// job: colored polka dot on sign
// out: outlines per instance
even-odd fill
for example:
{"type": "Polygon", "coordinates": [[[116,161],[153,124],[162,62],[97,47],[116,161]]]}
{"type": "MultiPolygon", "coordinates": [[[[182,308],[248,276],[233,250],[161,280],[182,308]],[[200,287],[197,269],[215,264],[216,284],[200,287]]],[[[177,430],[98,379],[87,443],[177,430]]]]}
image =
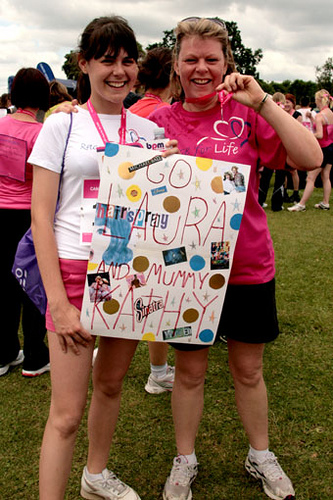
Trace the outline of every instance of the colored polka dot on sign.
{"type": "Polygon", "coordinates": [[[115,143],[107,143],[105,147],[105,156],[110,157],[116,156],[118,154],[119,150],[119,145],[115,143]]]}
{"type": "Polygon", "coordinates": [[[199,316],[199,312],[195,309],[191,308],[184,311],[183,316],[184,321],[188,323],[193,323],[197,320],[199,316]]]}
{"type": "Polygon", "coordinates": [[[224,190],[223,187],[222,177],[221,176],[217,176],[213,178],[211,182],[211,186],[212,190],[216,193],[223,193],[224,190]]]}
{"type": "Polygon", "coordinates": [[[205,260],[202,256],[196,255],[192,257],[189,262],[191,269],[195,271],[199,271],[202,270],[205,266],[205,260]]]}
{"type": "Polygon", "coordinates": [[[123,179],[130,179],[134,177],[135,173],[135,171],[131,172],[129,171],[129,167],[133,166],[133,163],[129,162],[122,162],[118,167],[118,175],[123,179]]]}
{"type": "Polygon", "coordinates": [[[126,190],[126,194],[129,200],[130,201],[135,202],[140,200],[142,195],[142,192],[138,185],[132,185],[126,190]]]}
{"type": "Polygon", "coordinates": [[[196,157],[196,164],[199,169],[203,171],[206,171],[210,169],[213,163],[213,161],[212,159],[196,157]]]}
{"type": "Polygon", "coordinates": [[[205,343],[209,343],[213,341],[214,335],[213,331],[209,329],[204,329],[206,330],[201,331],[199,335],[199,339],[203,342],[205,343]]]}
{"type": "Polygon", "coordinates": [[[103,309],[105,313],[111,315],[117,313],[118,309],[119,311],[120,306],[119,302],[115,299],[111,299],[110,301],[107,301],[103,303],[103,309]]]}
{"type": "Polygon", "coordinates": [[[235,230],[239,230],[242,218],[242,214],[236,214],[232,216],[230,220],[230,224],[231,228],[235,230]]]}
{"type": "Polygon", "coordinates": [[[133,269],[138,272],[143,272],[147,270],[149,266],[149,261],[147,257],[143,256],[138,256],[134,258],[133,263],[133,269]]]}
{"type": "Polygon", "coordinates": [[[90,271],[91,271],[95,270],[98,266],[98,264],[96,263],[88,262],[87,270],[90,271]]]}
{"type": "Polygon", "coordinates": [[[155,336],[152,332],[148,332],[143,335],[141,340],[148,341],[156,341],[156,338],[155,336]]]}
{"type": "Polygon", "coordinates": [[[219,274],[214,274],[209,280],[209,286],[213,289],[219,289],[223,287],[225,283],[225,279],[223,275],[219,274]]]}
{"type": "Polygon", "coordinates": [[[174,213],[178,211],[180,207],[180,199],[174,196],[169,196],[164,199],[163,204],[164,209],[169,213],[174,213]]]}

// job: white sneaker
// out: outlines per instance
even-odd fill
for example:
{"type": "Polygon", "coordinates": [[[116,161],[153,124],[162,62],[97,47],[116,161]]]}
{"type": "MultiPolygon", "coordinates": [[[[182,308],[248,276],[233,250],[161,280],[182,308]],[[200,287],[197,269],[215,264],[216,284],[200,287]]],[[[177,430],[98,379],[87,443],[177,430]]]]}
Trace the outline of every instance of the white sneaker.
{"type": "Polygon", "coordinates": [[[27,377],[36,377],[50,371],[50,363],[47,363],[47,364],[40,368],[36,370],[30,370],[22,369],[22,376],[27,377]]]}
{"type": "Polygon", "coordinates": [[[146,391],[151,394],[159,394],[164,392],[168,392],[172,391],[174,381],[175,373],[175,368],[168,366],[166,375],[162,378],[158,378],[151,374],[149,376],[145,388],[146,391]]]}
{"type": "Polygon", "coordinates": [[[140,498],[134,490],[118,479],[114,473],[106,469],[102,472],[103,478],[95,481],[88,480],[85,466],[81,480],[81,489],[80,493],[83,498],[90,500],[97,500],[101,499],[108,500],[140,500],[140,498]]]}
{"type": "Polygon", "coordinates": [[[301,212],[306,210],[306,208],[305,206],[298,203],[292,206],[287,208],[289,210],[287,211],[294,212],[301,212]]]}
{"type": "Polygon", "coordinates": [[[6,374],[10,369],[10,368],[18,365],[24,362],[24,355],[23,350],[20,350],[17,356],[14,360],[7,364],[2,366],[0,366],[0,376],[2,376],[6,374]]]}
{"type": "Polygon", "coordinates": [[[192,498],[191,485],[195,479],[197,475],[198,471],[198,464],[191,465],[184,463],[182,463],[180,457],[175,457],[174,460],[172,469],[170,474],[165,484],[163,494],[163,500],[191,500],[192,498]]]}
{"type": "Polygon", "coordinates": [[[295,497],[295,492],[292,483],[279,464],[276,457],[273,452],[268,452],[266,456],[267,457],[264,462],[257,462],[248,454],[245,463],[246,470],[254,477],[261,480],[264,491],[268,497],[274,500],[293,500],[295,497]]]}
{"type": "Polygon", "coordinates": [[[330,210],[330,206],[329,204],[325,204],[322,200],[320,203],[314,205],[315,208],[317,209],[326,210],[330,210]]]}

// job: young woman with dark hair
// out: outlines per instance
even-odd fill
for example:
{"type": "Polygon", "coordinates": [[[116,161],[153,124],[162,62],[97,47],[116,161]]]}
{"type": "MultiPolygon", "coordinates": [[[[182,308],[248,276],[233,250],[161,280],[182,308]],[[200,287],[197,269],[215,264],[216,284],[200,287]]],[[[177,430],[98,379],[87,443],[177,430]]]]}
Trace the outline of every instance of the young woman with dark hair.
{"type": "Polygon", "coordinates": [[[16,112],[0,119],[0,218],[4,241],[2,248],[2,281],[0,309],[3,320],[2,331],[0,338],[0,376],[7,374],[11,367],[23,364],[22,375],[28,377],[38,376],[49,370],[49,356],[48,349],[44,342],[46,332],[45,319],[22,289],[11,271],[18,243],[30,226],[31,220],[31,196],[33,175],[32,166],[27,160],[43,125],[37,121],[36,115],[39,110],[47,111],[49,104],[49,86],[47,81],[39,70],[32,68],[21,68],[13,80],[11,97],[13,105],[17,108],[16,112]],[[22,308],[22,325],[24,340],[24,348],[20,350],[18,331],[21,319],[22,308]]]}
{"type": "MultiPolygon", "coordinates": [[[[34,166],[35,177],[32,207],[32,228],[38,261],[48,300],[46,319],[51,360],[52,394],[50,412],[43,439],[40,463],[40,500],[60,500],[64,498],[77,432],[86,404],[95,339],[81,326],[80,317],[90,247],[81,244],[80,236],[82,184],[85,178],[99,178],[97,149],[109,141],[131,143],[153,139],[156,124],[127,112],[123,107],[123,101],[136,82],[138,53],[134,33],[125,19],[115,16],[98,18],[89,23],[81,37],[78,60],[81,71],[80,98],[82,103],[73,114],[72,130],[69,138],[60,190],[60,201],[55,217],[55,212],[62,159],[69,127],[69,115],[59,112],[47,119],[30,159],[34,166]]],[[[89,449],[87,465],[84,469],[81,482],[81,495],[87,499],[96,498],[130,500],[139,500],[138,494],[107,469],[110,448],[118,416],[123,381],[137,346],[137,341],[118,338],[100,337],[97,357],[93,371],[93,391],[88,420],[89,449]]],[[[178,150],[171,147],[166,156],[178,150]]]]}

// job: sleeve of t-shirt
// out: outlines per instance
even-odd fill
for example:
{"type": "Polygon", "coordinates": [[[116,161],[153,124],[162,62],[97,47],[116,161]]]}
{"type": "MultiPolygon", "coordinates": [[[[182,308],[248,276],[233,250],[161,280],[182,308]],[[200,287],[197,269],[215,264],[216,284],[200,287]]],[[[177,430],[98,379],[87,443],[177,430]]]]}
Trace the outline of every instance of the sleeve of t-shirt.
{"type": "Polygon", "coordinates": [[[147,118],[151,121],[157,124],[157,126],[160,126],[160,123],[164,123],[165,121],[165,115],[167,112],[167,108],[165,107],[163,107],[156,110],[149,114],[147,118]]]}
{"type": "Polygon", "coordinates": [[[256,136],[259,149],[260,166],[265,166],[272,169],[284,169],[286,164],[287,154],[286,150],[281,141],[281,140],[273,128],[259,115],[257,119],[256,136]]]}
{"type": "Polygon", "coordinates": [[[169,105],[160,108],[152,112],[148,117],[149,120],[154,122],[158,127],[163,127],[165,130],[165,137],[172,139],[179,136],[179,132],[184,133],[183,125],[180,121],[178,113],[175,113],[173,107],[169,105]]]}
{"type": "Polygon", "coordinates": [[[69,124],[70,118],[68,114],[62,113],[58,113],[50,116],[44,123],[41,131],[38,136],[30,156],[28,160],[30,164],[36,165],[60,174],[61,170],[62,160],[67,136],[69,128],[69,124]]]}

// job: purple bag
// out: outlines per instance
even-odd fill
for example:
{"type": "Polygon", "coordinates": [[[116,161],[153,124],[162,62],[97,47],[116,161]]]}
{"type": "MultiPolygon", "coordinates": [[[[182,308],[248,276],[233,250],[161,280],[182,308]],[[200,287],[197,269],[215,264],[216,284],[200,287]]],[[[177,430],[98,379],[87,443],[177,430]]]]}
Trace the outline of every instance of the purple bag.
{"type": "MultiPolygon", "coordinates": [[[[47,303],[46,295],[39,269],[32,236],[31,229],[30,227],[21,239],[18,245],[12,269],[12,272],[25,292],[43,315],[45,315],[47,303]]],[[[58,195],[58,201],[59,199],[60,188],[65,160],[65,155],[72,126],[72,114],[70,114],[70,124],[65,146],[62,162],[62,166],[60,176],[58,195]]]]}
{"type": "Polygon", "coordinates": [[[47,302],[46,295],[39,270],[33,241],[31,232],[31,228],[29,228],[20,241],[18,245],[12,269],[12,272],[20,284],[22,288],[27,294],[32,302],[36,305],[43,316],[46,311],[47,302]]]}

